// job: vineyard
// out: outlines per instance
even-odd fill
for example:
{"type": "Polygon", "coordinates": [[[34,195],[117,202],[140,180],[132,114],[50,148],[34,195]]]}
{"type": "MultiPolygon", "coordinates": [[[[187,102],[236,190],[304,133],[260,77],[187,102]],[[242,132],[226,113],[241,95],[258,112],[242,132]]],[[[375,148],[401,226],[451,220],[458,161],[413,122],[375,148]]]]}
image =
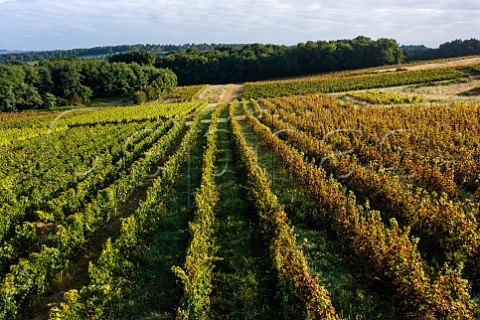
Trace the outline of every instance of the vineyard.
{"type": "Polygon", "coordinates": [[[468,71],[473,72],[478,69],[478,64],[473,64],[453,68],[453,67],[422,70],[405,71],[401,68],[393,72],[386,72],[380,73],[372,71],[362,74],[357,71],[329,74],[322,76],[268,82],[246,83],[244,87],[243,94],[244,98],[258,98],[262,97],[267,98],[271,97],[299,95],[317,93],[325,93],[342,92],[356,90],[400,86],[412,84],[430,83],[449,80],[456,80],[468,77],[469,75],[468,71]]]}
{"type": "Polygon", "coordinates": [[[0,319],[480,319],[480,227],[480,105],[474,92],[467,99],[459,93],[437,102],[417,94],[405,94],[405,90],[420,86],[478,88],[478,64],[461,66],[382,72],[372,69],[342,72],[301,78],[218,87],[196,86],[177,88],[164,102],[131,106],[82,108],[63,111],[0,113],[0,319]],[[202,92],[219,93],[215,103],[201,101],[202,92]]]}
{"type": "Polygon", "coordinates": [[[381,91],[375,91],[367,91],[353,92],[347,93],[347,96],[351,97],[359,101],[362,101],[373,104],[398,104],[405,103],[422,102],[422,98],[417,95],[411,95],[411,96],[392,93],[381,91]]]}

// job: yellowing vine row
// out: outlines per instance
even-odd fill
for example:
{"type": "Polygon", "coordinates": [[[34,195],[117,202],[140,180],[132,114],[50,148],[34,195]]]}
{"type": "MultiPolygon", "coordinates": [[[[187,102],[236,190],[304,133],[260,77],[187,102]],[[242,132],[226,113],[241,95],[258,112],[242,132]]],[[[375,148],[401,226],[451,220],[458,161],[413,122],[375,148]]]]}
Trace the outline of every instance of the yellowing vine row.
{"type": "Polygon", "coordinates": [[[471,319],[474,305],[469,297],[468,282],[461,277],[461,266],[457,269],[452,269],[446,266],[436,279],[430,279],[425,270],[425,265],[417,248],[415,240],[410,239],[408,230],[402,230],[395,219],[390,219],[390,228],[384,225],[379,212],[357,205],[355,197],[352,193],[347,194],[338,182],[331,177],[328,177],[323,169],[305,161],[302,155],[284,143],[267,128],[258,122],[245,108],[246,119],[258,136],[278,157],[317,202],[318,206],[329,219],[340,238],[344,239],[345,243],[362,257],[364,262],[371,270],[390,283],[406,306],[410,308],[415,317],[425,319],[471,319]]]}

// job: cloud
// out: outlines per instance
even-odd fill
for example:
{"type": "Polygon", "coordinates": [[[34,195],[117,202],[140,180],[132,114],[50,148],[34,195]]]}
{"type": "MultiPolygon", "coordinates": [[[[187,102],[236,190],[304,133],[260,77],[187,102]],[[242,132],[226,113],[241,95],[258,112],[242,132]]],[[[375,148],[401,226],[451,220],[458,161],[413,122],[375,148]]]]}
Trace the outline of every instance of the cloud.
{"type": "Polygon", "coordinates": [[[458,38],[478,37],[475,27],[480,25],[480,9],[474,0],[455,1],[451,0],[400,1],[394,0],[299,0],[294,2],[285,0],[247,0],[243,1],[211,0],[186,1],[182,0],[139,0],[135,1],[117,0],[72,0],[68,1],[48,0],[0,0],[0,28],[1,32],[0,47],[12,49],[56,49],[139,43],[249,43],[254,42],[292,44],[309,40],[325,40],[355,37],[362,34],[373,38],[383,37],[394,38],[403,44],[415,43],[433,46],[458,38]]]}

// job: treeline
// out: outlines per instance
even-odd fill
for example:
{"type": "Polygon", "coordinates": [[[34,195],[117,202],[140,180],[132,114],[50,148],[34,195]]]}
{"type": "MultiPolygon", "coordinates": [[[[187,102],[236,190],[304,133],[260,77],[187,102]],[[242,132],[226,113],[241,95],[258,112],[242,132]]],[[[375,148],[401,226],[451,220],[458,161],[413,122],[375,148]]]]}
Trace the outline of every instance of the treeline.
{"type": "Polygon", "coordinates": [[[185,51],[191,48],[194,48],[201,51],[213,50],[220,46],[226,46],[238,48],[241,48],[245,45],[239,44],[224,45],[212,44],[205,44],[190,44],[174,45],[170,44],[166,45],[152,44],[144,44],[111,46],[107,46],[84,49],[60,50],[29,52],[20,52],[0,54],[0,63],[6,63],[12,61],[30,62],[50,59],[56,57],[67,57],[74,56],[82,58],[104,58],[105,56],[114,54],[135,51],[144,51],[153,53],[159,55],[176,51],[185,51]]]}
{"type": "Polygon", "coordinates": [[[150,65],[140,65],[136,63],[111,63],[107,61],[95,60],[82,60],[78,58],[42,60],[34,65],[16,62],[0,65],[0,111],[17,111],[29,109],[51,109],[61,105],[80,104],[87,104],[94,98],[104,98],[121,96],[130,98],[136,103],[141,103],[151,100],[156,100],[164,94],[171,92],[177,83],[176,75],[170,70],[157,68],[150,65]]]}
{"type": "Polygon", "coordinates": [[[427,60],[445,58],[449,58],[465,56],[474,55],[480,55],[480,41],[473,38],[468,40],[461,40],[459,39],[441,44],[438,49],[430,49],[423,47],[415,50],[411,50],[405,51],[406,60],[409,61],[423,60],[427,60]]]}
{"type": "Polygon", "coordinates": [[[203,52],[194,49],[190,49],[184,52],[175,52],[162,56],[157,57],[155,65],[162,68],[169,68],[177,74],[179,84],[186,85],[205,83],[213,84],[252,81],[282,77],[286,77],[318,73],[322,72],[362,68],[383,65],[401,63],[403,59],[403,53],[394,39],[379,39],[375,41],[369,38],[361,36],[351,40],[323,41],[301,43],[295,46],[262,45],[258,44],[248,45],[242,48],[220,47],[210,51],[203,52]]]}

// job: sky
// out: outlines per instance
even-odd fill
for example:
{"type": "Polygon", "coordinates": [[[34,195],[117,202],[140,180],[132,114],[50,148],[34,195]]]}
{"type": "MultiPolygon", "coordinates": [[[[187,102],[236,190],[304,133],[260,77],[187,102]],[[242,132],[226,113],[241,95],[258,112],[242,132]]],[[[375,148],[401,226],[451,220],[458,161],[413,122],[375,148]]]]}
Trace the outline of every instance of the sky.
{"type": "Polygon", "coordinates": [[[402,45],[423,44],[429,47],[437,47],[442,43],[457,39],[480,38],[480,0],[274,0],[199,0],[193,1],[175,0],[0,0],[0,49],[19,50],[44,50],[86,48],[99,46],[131,44],[239,43],[264,43],[292,45],[302,42],[324,40],[351,39],[361,35],[374,39],[383,38],[394,38],[402,45]]]}

